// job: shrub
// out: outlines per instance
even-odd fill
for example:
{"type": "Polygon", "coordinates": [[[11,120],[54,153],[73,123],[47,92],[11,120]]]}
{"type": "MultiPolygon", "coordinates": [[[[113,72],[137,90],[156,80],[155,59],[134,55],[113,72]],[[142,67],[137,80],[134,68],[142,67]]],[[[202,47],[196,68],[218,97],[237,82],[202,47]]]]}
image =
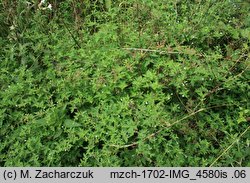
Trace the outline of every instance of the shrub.
{"type": "Polygon", "coordinates": [[[0,70],[0,100],[0,166],[210,166],[249,166],[249,113],[249,31],[249,6],[246,6],[247,1],[161,1],[130,1],[89,1],[84,8],[80,1],[54,2],[52,10],[36,8],[38,4],[31,4],[29,9],[22,1],[13,1],[16,6],[11,6],[8,1],[3,1],[0,6],[2,29],[1,33],[0,70]],[[13,11],[9,16],[6,8],[13,11]]]}

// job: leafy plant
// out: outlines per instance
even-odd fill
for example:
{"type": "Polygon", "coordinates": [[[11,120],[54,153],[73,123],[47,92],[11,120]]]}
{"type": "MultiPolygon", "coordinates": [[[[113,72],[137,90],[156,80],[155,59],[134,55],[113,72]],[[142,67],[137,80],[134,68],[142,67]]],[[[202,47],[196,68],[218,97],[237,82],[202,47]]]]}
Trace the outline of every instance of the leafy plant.
{"type": "Polygon", "coordinates": [[[249,78],[249,3],[243,0],[203,1],[178,1],[174,0],[152,1],[139,1],[135,0],[121,1],[86,1],[85,4],[78,0],[46,2],[42,7],[35,1],[26,2],[18,1],[1,1],[0,6],[0,21],[2,26],[0,32],[0,101],[0,166],[7,166],[249,166],[249,78]]]}

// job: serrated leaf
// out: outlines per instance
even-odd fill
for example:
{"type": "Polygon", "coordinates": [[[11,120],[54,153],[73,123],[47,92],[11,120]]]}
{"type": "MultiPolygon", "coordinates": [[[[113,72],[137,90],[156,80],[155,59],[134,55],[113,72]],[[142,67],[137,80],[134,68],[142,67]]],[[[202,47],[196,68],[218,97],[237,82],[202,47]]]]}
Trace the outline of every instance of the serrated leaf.
{"type": "Polygon", "coordinates": [[[68,119],[67,118],[64,122],[64,126],[67,128],[71,128],[78,127],[82,126],[82,125],[72,120],[68,119]]]}

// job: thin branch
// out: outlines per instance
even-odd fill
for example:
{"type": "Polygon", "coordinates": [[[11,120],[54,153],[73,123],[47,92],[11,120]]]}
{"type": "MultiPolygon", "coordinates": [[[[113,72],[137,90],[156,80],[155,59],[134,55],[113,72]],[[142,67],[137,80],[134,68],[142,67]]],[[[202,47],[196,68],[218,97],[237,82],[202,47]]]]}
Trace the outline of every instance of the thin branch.
{"type": "Polygon", "coordinates": [[[180,52],[165,51],[157,50],[148,49],[140,48],[123,48],[121,49],[133,51],[149,52],[153,52],[161,54],[180,54],[180,52]]]}
{"type": "MultiPolygon", "coordinates": [[[[194,112],[193,112],[186,116],[178,120],[171,124],[170,124],[167,122],[165,122],[165,128],[164,126],[159,130],[149,135],[142,140],[143,141],[145,141],[151,138],[156,136],[158,134],[163,130],[167,128],[171,127],[179,123],[184,120],[189,118],[189,117],[193,116],[198,113],[206,110],[218,107],[227,106],[231,106],[235,104],[224,104],[222,105],[213,106],[206,108],[202,108],[194,112]]],[[[112,147],[115,147],[120,149],[125,148],[131,147],[135,146],[139,144],[138,140],[137,142],[131,143],[132,144],[122,145],[123,146],[112,144],[108,146],[112,147]]]]}
{"type": "Polygon", "coordinates": [[[229,70],[230,71],[225,74],[228,75],[228,73],[232,71],[234,69],[238,62],[240,62],[241,58],[245,57],[246,56],[248,55],[244,53],[243,54],[242,53],[238,59],[237,59],[235,63],[229,70]]]}
{"type": "Polygon", "coordinates": [[[178,93],[177,92],[175,93],[178,99],[186,110],[188,112],[192,112],[194,110],[192,110],[185,105],[181,99],[178,93]]]}
{"type": "MultiPolygon", "coordinates": [[[[164,129],[167,128],[168,128],[188,118],[202,111],[206,110],[207,109],[203,108],[198,110],[194,112],[193,112],[190,114],[186,116],[181,119],[178,120],[171,124],[170,124],[166,122],[164,123],[166,124],[165,128],[164,127],[156,132],[149,135],[145,138],[142,140],[145,141],[155,136],[159,133],[164,129]]],[[[121,146],[117,145],[109,145],[112,147],[122,148],[126,148],[138,145],[140,143],[138,142],[134,142],[134,143],[126,145],[121,146]]]]}
{"type": "Polygon", "coordinates": [[[80,44],[79,43],[76,38],[71,31],[67,26],[65,22],[62,20],[64,26],[69,33],[72,38],[77,46],[79,47],[77,48],[81,48],[80,44]]]}
{"type": "MultiPolygon", "coordinates": [[[[224,88],[220,88],[220,87],[222,84],[227,82],[240,76],[241,75],[248,69],[249,65],[243,70],[238,74],[230,78],[222,83],[217,84],[214,88],[207,92],[206,96],[205,94],[205,98],[206,98],[212,94],[215,93],[220,90],[224,88]]],[[[235,63],[224,76],[225,78],[229,73],[230,72],[231,72],[235,66],[240,60],[241,58],[245,56],[245,54],[242,54],[239,58],[235,63]]],[[[199,107],[202,102],[201,100],[196,106],[194,109],[194,110],[199,107]]]]}
{"type": "Polygon", "coordinates": [[[230,144],[217,158],[213,161],[209,167],[212,167],[225,153],[232,148],[233,145],[246,133],[250,128],[250,126],[248,126],[237,138],[233,141],[234,142],[230,144]]]}

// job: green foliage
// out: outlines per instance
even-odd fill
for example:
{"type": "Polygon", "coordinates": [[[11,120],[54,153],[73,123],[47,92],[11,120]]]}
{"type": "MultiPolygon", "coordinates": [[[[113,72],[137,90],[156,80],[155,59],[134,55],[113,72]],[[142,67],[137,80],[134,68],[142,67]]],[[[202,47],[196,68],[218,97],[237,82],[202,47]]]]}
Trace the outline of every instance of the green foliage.
{"type": "Polygon", "coordinates": [[[41,6],[35,1],[26,2],[18,1],[1,1],[0,6],[0,47],[0,126],[0,166],[210,166],[249,166],[250,155],[249,142],[249,118],[250,114],[249,99],[249,56],[250,36],[249,5],[247,1],[239,0],[208,1],[194,0],[129,1],[88,1],[84,4],[76,0],[47,2],[41,6]],[[53,10],[48,9],[50,2],[53,10]],[[223,152],[223,156],[217,159],[223,152]]]}

